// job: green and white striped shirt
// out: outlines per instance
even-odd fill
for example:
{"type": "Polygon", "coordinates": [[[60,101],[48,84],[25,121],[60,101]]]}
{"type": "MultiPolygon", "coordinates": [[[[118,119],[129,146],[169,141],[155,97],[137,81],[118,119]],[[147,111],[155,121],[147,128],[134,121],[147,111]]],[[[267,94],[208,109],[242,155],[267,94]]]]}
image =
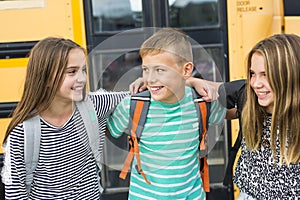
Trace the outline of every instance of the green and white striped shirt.
{"type": "MultiPolygon", "coordinates": [[[[157,199],[161,200],[166,199],[205,199],[205,194],[199,172],[199,163],[198,154],[199,140],[198,119],[191,89],[186,86],[185,95],[179,102],[172,104],[168,104],[151,99],[150,105],[146,121],[139,144],[142,168],[151,184],[147,184],[143,178],[134,168],[131,172],[129,199],[157,199]]],[[[128,95],[124,100],[120,102],[114,112],[108,120],[108,127],[112,136],[117,138],[123,134],[128,125],[129,120],[130,98],[128,95]]],[[[226,109],[220,105],[217,101],[211,103],[211,113],[209,120],[209,124],[223,124],[226,109]]],[[[136,160],[134,159],[132,167],[136,165],[136,160]]]]}

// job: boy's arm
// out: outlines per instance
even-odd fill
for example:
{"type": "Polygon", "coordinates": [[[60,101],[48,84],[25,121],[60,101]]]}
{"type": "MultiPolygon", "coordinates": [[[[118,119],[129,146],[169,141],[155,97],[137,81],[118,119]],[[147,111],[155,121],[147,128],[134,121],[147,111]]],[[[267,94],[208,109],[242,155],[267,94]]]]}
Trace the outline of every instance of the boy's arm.
{"type": "Polygon", "coordinates": [[[107,122],[107,126],[108,130],[113,137],[117,138],[121,136],[124,132],[126,132],[129,122],[129,116],[130,100],[130,96],[127,96],[119,103],[115,109],[108,118],[107,122]]]}

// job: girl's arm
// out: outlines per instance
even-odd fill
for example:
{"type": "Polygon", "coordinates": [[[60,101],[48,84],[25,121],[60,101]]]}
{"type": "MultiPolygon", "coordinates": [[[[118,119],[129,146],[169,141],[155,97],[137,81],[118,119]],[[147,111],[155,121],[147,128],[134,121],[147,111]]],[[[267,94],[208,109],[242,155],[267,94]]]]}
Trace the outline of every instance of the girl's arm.
{"type": "MultiPolygon", "coordinates": [[[[5,147],[4,152],[5,150],[4,165],[1,173],[2,181],[5,185],[5,199],[9,200],[12,199],[28,199],[28,195],[26,190],[25,177],[26,172],[25,168],[24,159],[24,138],[16,132],[13,131],[8,138],[5,147]]],[[[19,129],[21,127],[19,126],[13,130],[19,129]]]]}
{"type": "Polygon", "coordinates": [[[96,109],[96,112],[99,119],[106,119],[109,115],[114,109],[118,104],[124,97],[129,95],[129,92],[109,92],[102,90],[101,91],[97,91],[95,92],[89,93],[89,97],[90,97],[96,109]]]}
{"type": "Polygon", "coordinates": [[[197,92],[202,96],[205,101],[212,101],[217,100],[219,96],[219,91],[218,93],[219,88],[222,83],[223,82],[215,82],[209,81],[202,79],[191,77],[186,81],[186,83],[187,85],[196,89],[197,92]]]}

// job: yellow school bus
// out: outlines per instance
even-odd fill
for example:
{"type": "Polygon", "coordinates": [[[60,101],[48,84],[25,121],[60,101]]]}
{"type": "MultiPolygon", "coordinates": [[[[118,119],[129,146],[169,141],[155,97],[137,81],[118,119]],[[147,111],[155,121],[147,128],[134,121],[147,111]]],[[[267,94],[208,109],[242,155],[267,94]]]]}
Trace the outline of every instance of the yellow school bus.
{"type": "MultiPolygon", "coordinates": [[[[264,38],[277,33],[294,33],[300,35],[300,5],[297,0],[150,0],[0,0],[0,20],[1,24],[0,39],[0,138],[1,144],[8,124],[10,120],[10,115],[21,97],[22,93],[28,54],[30,50],[37,41],[49,36],[60,36],[71,39],[83,46],[90,52],[104,41],[124,31],[146,27],[175,27],[183,30],[192,38],[202,45],[215,62],[211,78],[216,81],[227,81],[245,78],[245,56],[254,44],[264,38]],[[214,75],[216,70],[220,76],[214,75]]],[[[108,90],[124,89],[128,88],[128,80],[134,78],[128,73],[135,66],[139,66],[140,62],[137,50],[121,46],[113,49],[96,51],[91,59],[99,64],[95,68],[92,64],[89,68],[89,85],[91,91],[101,87],[108,90]],[[127,82],[120,85],[119,79],[126,79],[127,82]],[[124,88],[116,88],[118,84],[124,88]],[[107,60],[114,61],[107,64],[107,60]]],[[[228,150],[234,141],[238,131],[238,121],[227,123],[222,134],[217,137],[217,142],[211,151],[209,161],[211,174],[211,191],[206,198],[211,199],[235,199],[239,191],[231,185],[229,189],[222,186],[222,180],[228,159],[228,150]]],[[[128,190],[128,180],[122,181],[117,178],[118,168],[124,161],[116,161],[108,148],[104,153],[104,159],[117,165],[114,169],[104,166],[102,174],[102,184],[104,188],[104,199],[126,199],[128,190]]],[[[200,62],[196,61],[195,65],[198,71],[207,70],[200,62]]],[[[0,150],[1,163],[4,151],[0,150]]]]}
{"type": "Polygon", "coordinates": [[[6,127],[9,121],[9,115],[20,98],[22,93],[27,61],[27,56],[29,51],[36,42],[41,39],[48,36],[61,36],[75,40],[78,43],[84,46],[86,45],[84,26],[83,9],[83,1],[74,1],[56,0],[54,1],[34,0],[22,1],[0,1],[0,16],[1,22],[0,45],[0,78],[1,82],[0,91],[1,92],[0,99],[1,116],[0,123],[0,139],[2,143],[6,127]]]}

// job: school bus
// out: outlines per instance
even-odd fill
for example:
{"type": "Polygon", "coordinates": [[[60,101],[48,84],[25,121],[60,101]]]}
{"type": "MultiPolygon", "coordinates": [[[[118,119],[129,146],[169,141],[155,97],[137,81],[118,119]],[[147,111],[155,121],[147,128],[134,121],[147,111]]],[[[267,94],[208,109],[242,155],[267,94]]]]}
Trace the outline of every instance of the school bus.
{"type": "MultiPolygon", "coordinates": [[[[40,40],[48,36],[60,36],[72,39],[93,53],[91,60],[99,64],[95,68],[94,64],[89,67],[89,90],[95,90],[100,87],[109,90],[120,90],[128,87],[128,83],[140,74],[138,69],[134,77],[131,73],[133,66],[139,66],[140,62],[137,50],[122,45],[99,51],[93,51],[97,46],[112,37],[124,31],[146,27],[175,27],[181,29],[197,42],[201,44],[214,61],[214,65],[204,66],[201,61],[194,63],[198,71],[212,69],[212,79],[216,81],[227,81],[245,78],[245,56],[255,43],[264,38],[277,33],[294,33],[300,35],[300,4],[295,0],[142,0],[0,0],[0,19],[1,23],[0,40],[0,138],[1,144],[10,119],[10,115],[20,99],[22,93],[28,54],[31,48],[40,40]]],[[[228,159],[228,150],[235,140],[239,128],[237,120],[226,124],[221,135],[216,136],[217,141],[210,153],[209,160],[211,174],[211,191],[206,198],[211,199],[235,199],[239,192],[232,184],[227,188],[222,187],[222,180],[228,159]]],[[[112,165],[104,167],[102,174],[102,184],[104,188],[104,199],[127,199],[128,180],[122,181],[117,178],[119,166],[123,162],[114,157],[107,144],[104,159],[112,165]]],[[[3,149],[0,153],[1,164],[3,159],[3,149]]],[[[114,144],[118,142],[110,138],[114,144]]]]}

